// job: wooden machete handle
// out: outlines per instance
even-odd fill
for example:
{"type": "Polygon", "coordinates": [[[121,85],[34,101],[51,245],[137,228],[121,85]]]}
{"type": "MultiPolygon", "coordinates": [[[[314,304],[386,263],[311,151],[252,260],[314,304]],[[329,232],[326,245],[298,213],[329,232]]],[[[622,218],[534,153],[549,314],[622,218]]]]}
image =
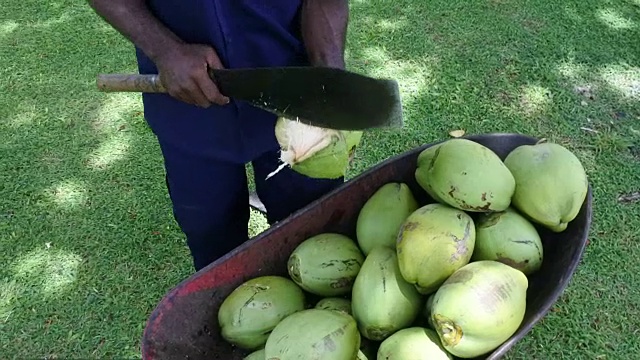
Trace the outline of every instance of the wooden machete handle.
{"type": "Polygon", "coordinates": [[[98,89],[104,92],[135,92],[158,93],[167,93],[166,89],[162,85],[158,75],[154,74],[99,74],[96,81],[98,89]]]}

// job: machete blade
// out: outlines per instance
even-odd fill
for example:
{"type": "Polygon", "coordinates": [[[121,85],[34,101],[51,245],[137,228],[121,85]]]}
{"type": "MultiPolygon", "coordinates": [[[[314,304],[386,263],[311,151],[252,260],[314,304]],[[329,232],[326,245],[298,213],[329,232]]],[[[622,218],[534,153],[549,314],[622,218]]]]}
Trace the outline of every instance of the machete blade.
{"type": "Polygon", "coordinates": [[[341,130],[363,130],[369,128],[394,127],[403,127],[402,105],[397,82],[393,80],[377,79],[338,69],[321,67],[281,67],[279,68],[262,68],[210,70],[210,74],[223,94],[234,99],[246,101],[255,106],[290,119],[295,119],[316,126],[341,130]]]}

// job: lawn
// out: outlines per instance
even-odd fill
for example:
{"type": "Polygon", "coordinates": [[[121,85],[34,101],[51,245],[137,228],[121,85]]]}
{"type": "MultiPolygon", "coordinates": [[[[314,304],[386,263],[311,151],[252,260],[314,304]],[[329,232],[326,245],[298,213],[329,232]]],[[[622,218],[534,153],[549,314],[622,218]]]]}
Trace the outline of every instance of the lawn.
{"type": "MultiPolygon", "coordinates": [[[[590,241],[582,263],[570,285],[550,314],[506,357],[512,359],[636,359],[640,351],[640,199],[640,0],[519,0],[462,1],[458,0],[351,0],[352,13],[348,39],[348,67],[355,71],[399,80],[406,113],[406,127],[401,131],[376,130],[366,133],[350,177],[383,160],[422,144],[447,138],[450,130],[462,129],[469,133],[520,132],[561,142],[575,152],[584,163],[594,190],[594,220],[590,241]]],[[[183,237],[172,218],[159,149],[142,116],[139,94],[101,94],[94,89],[97,72],[136,72],[132,46],[96,16],[83,1],[63,0],[4,0],[0,10],[0,256],[0,358],[139,358],[139,341],[147,317],[164,293],[193,271],[183,237]]],[[[265,229],[265,220],[254,212],[250,226],[253,235],[265,229]]]]}

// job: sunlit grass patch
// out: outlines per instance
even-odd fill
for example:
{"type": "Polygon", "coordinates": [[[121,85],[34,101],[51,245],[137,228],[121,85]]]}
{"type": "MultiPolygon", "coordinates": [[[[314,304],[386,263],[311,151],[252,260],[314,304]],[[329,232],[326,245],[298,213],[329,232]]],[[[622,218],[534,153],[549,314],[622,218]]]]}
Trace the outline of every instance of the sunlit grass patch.
{"type": "Polygon", "coordinates": [[[553,101],[551,93],[549,89],[538,85],[527,85],[522,88],[519,98],[518,107],[524,114],[529,115],[543,113],[553,101]]]}
{"type": "Polygon", "coordinates": [[[71,284],[75,281],[79,267],[82,261],[81,257],[71,252],[56,248],[56,245],[48,242],[43,244],[38,248],[18,258],[12,267],[15,279],[33,294],[33,295],[48,296],[59,294],[63,291],[67,290],[71,284]]]}
{"type": "Polygon", "coordinates": [[[597,17],[605,24],[614,29],[632,29],[638,25],[635,21],[625,17],[618,11],[611,8],[601,9],[597,11],[597,17]]]}
{"type": "Polygon", "coordinates": [[[614,65],[610,65],[602,68],[599,72],[600,77],[611,87],[625,97],[629,98],[640,99],[640,67],[634,67],[614,65]]]}
{"type": "Polygon", "coordinates": [[[76,180],[67,180],[58,183],[47,190],[47,193],[53,202],[62,208],[71,209],[76,207],[85,205],[88,197],[86,186],[76,180]]]}
{"type": "Polygon", "coordinates": [[[19,25],[16,21],[11,20],[7,20],[1,23],[0,24],[0,39],[1,39],[5,36],[6,36],[10,35],[13,31],[17,29],[19,25]]]}
{"type": "Polygon", "coordinates": [[[86,163],[89,168],[96,170],[104,170],[116,162],[125,158],[128,154],[131,142],[131,133],[123,131],[110,136],[106,140],[102,142],[98,148],[89,154],[86,163]]]}

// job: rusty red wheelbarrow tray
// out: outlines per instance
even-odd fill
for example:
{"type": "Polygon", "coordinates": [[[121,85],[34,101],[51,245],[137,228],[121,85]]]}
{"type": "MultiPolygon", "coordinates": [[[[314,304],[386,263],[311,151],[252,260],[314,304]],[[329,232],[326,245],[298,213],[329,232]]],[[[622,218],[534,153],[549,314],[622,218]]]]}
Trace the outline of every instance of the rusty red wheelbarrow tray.
{"type": "MultiPolygon", "coordinates": [[[[287,276],[286,263],[290,253],[304,240],[319,233],[334,232],[355,236],[355,224],[360,209],[371,195],[382,185],[389,182],[404,182],[408,184],[421,204],[433,202],[417,184],[414,175],[417,157],[421,151],[438,143],[424,145],[388,159],[356,177],[235,249],[227,255],[184,280],[164,296],[151,314],[144,331],[141,347],[143,360],[188,359],[192,360],[217,359],[242,359],[248,352],[233,347],[221,338],[217,321],[217,311],[224,298],[235,288],[245,281],[258,276],[273,274],[287,276]]],[[[587,197],[577,217],[564,232],[556,234],[538,227],[543,243],[545,257],[540,271],[531,276],[525,318],[517,332],[499,347],[480,359],[494,360],[502,357],[546,315],[567,287],[580,261],[586,245],[592,217],[592,190],[590,185],[587,197]]],[[[520,145],[537,143],[538,139],[520,134],[485,134],[464,137],[489,147],[504,160],[508,153],[520,145]]]]}

